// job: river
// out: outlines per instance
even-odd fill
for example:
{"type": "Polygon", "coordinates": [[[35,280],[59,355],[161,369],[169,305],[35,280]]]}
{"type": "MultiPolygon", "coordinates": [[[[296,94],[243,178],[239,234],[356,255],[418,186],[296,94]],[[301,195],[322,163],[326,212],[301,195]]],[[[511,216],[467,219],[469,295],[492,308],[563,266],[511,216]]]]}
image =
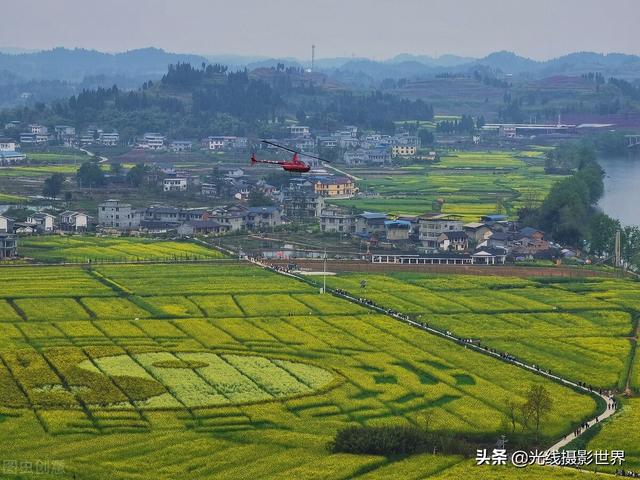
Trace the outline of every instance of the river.
{"type": "Polygon", "coordinates": [[[624,225],[633,225],[640,226],[640,154],[626,156],[599,158],[598,161],[605,171],[604,188],[604,194],[599,203],[600,208],[608,215],[619,220],[624,225]]]}

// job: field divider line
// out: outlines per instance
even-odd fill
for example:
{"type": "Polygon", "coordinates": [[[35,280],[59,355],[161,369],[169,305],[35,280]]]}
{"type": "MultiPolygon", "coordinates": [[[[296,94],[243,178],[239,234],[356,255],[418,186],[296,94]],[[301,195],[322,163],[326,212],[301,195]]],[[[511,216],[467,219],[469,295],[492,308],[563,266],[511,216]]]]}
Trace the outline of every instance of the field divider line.
{"type": "MultiPolygon", "coordinates": [[[[15,303],[15,299],[13,298],[7,298],[6,300],[9,305],[14,309],[16,313],[23,321],[28,322],[29,322],[28,318],[25,312],[15,303]]],[[[27,337],[25,337],[26,341],[27,337]]]]}
{"type": "MultiPolygon", "coordinates": [[[[374,304],[364,303],[346,291],[337,291],[333,289],[326,289],[333,295],[363,306],[411,326],[453,342],[458,345],[494,358],[510,365],[515,366],[591,396],[598,396],[605,405],[604,411],[597,409],[597,415],[585,422],[587,426],[576,436],[569,434],[551,446],[545,453],[560,449],[574,439],[585,433],[590,427],[611,416],[617,412],[613,396],[602,393],[555,374],[543,370],[533,365],[523,362],[512,357],[506,358],[501,354],[471,343],[467,343],[461,338],[456,337],[450,332],[437,329],[410,319],[409,316],[374,304]]],[[[281,275],[316,286],[315,282],[302,276],[273,268],[254,259],[250,259],[251,262],[263,268],[281,275]]]]}
{"type": "Polygon", "coordinates": [[[272,398],[276,398],[267,388],[259,383],[254,379],[236,366],[234,365],[225,358],[225,355],[230,355],[228,354],[219,354],[219,358],[236,371],[243,377],[247,379],[251,383],[259,390],[260,390],[267,394],[272,398]]]}
{"type": "Polygon", "coordinates": [[[26,389],[19,380],[9,365],[0,353],[0,362],[6,369],[9,373],[13,382],[14,382],[25,398],[29,407],[33,412],[38,422],[46,433],[50,433],[48,427],[46,423],[39,413],[39,411],[33,403],[31,398],[30,398],[26,389]]]}
{"type": "Polygon", "coordinates": [[[37,351],[47,364],[52,371],[59,379],[64,388],[71,393],[80,406],[83,412],[87,417],[98,432],[102,432],[103,428],[98,421],[93,415],[93,413],[84,400],[81,399],[78,394],[73,392],[66,378],[50,360],[40,348],[32,347],[37,351]]]}
{"type": "Polygon", "coordinates": [[[137,407],[134,400],[130,396],[111,376],[106,373],[96,361],[93,357],[91,357],[85,349],[85,347],[80,347],[80,349],[85,356],[93,366],[105,376],[116,389],[120,391],[123,395],[127,399],[134,410],[138,415],[140,419],[144,421],[150,429],[151,423],[141,409],[137,407]]]}

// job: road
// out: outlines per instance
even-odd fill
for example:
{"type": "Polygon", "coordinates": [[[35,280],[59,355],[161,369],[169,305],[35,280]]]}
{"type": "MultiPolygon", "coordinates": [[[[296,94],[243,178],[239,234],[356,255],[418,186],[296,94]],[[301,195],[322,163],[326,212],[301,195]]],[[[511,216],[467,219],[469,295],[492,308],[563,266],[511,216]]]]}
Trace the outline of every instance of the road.
{"type": "MultiPolygon", "coordinates": [[[[83,148],[79,148],[79,150],[85,153],[90,156],[95,156],[95,154],[83,148]]],[[[104,163],[108,161],[108,158],[103,156],[98,156],[99,160],[99,163],[104,163]]]]}
{"type": "Polygon", "coordinates": [[[330,169],[335,171],[345,176],[346,176],[354,181],[358,181],[362,180],[361,178],[350,174],[327,163],[323,163],[323,166],[330,169]]]}

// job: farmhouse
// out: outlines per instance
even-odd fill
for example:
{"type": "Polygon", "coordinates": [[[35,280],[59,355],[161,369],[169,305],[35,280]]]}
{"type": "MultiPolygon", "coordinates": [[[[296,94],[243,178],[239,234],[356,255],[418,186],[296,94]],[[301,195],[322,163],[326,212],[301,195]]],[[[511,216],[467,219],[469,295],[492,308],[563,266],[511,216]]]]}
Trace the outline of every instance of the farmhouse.
{"type": "Polygon", "coordinates": [[[130,204],[121,202],[118,200],[110,199],[98,205],[98,222],[101,226],[106,227],[115,228],[119,230],[131,230],[140,227],[140,213],[132,208],[130,204]]]}
{"type": "Polygon", "coordinates": [[[398,241],[409,240],[411,234],[412,226],[410,221],[406,220],[387,220],[384,222],[386,238],[389,241],[398,241]]]}
{"type": "Polygon", "coordinates": [[[392,157],[399,157],[397,156],[404,157],[415,156],[418,147],[406,145],[394,145],[392,148],[392,157]]]}
{"type": "Polygon", "coordinates": [[[470,240],[476,244],[480,244],[489,238],[493,233],[491,229],[483,223],[476,222],[472,222],[463,225],[463,231],[466,233],[470,240]]]}
{"type": "Polygon", "coordinates": [[[82,212],[70,211],[63,211],[59,216],[59,225],[60,229],[68,231],[83,231],[87,229],[89,216],[82,212]]]}
{"type": "Polygon", "coordinates": [[[266,206],[264,207],[250,207],[247,212],[245,226],[249,230],[258,230],[271,229],[282,224],[283,224],[280,207],[266,206]]]}
{"type": "Polygon", "coordinates": [[[99,141],[103,146],[114,147],[118,145],[120,138],[118,132],[114,132],[106,133],[104,132],[100,134],[99,141]]]}
{"type": "Polygon", "coordinates": [[[0,150],[0,164],[5,166],[17,164],[22,162],[26,160],[26,156],[23,152],[4,150],[0,150]]]}
{"type": "Polygon", "coordinates": [[[172,152],[177,153],[188,151],[192,150],[192,142],[190,141],[180,141],[176,140],[171,142],[169,148],[172,152]]]}
{"type": "Polygon", "coordinates": [[[0,233],[0,260],[9,259],[17,257],[17,249],[18,243],[17,236],[13,234],[7,233],[0,233]]]}
{"type": "Polygon", "coordinates": [[[177,229],[178,234],[182,236],[193,235],[217,235],[225,233],[230,230],[228,225],[224,225],[214,220],[193,220],[180,225],[177,229]]]}
{"type": "Polygon", "coordinates": [[[38,212],[26,218],[26,223],[33,226],[38,232],[44,233],[48,233],[53,232],[54,228],[54,224],[55,216],[47,213],[42,212],[38,212]]]}
{"type": "Polygon", "coordinates": [[[324,197],[336,197],[347,198],[353,196],[356,191],[355,183],[348,177],[325,177],[317,179],[314,187],[315,193],[316,193],[324,197]]]}
{"type": "Polygon", "coordinates": [[[322,232],[329,233],[355,233],[355,219],[353,215],[346,211],[337,207],[329,207],[322,209],[319,219],[320,219],[320,228],[322,232]]]}
{"type": "Polygon", "coordinates": [[[183,192],[187,190],[188,183],[186,178],[180,177],[171,177],[163,179],[163,192],[183,192]]]}
{"type": "Polygon", "coordinates": [[[143,141],[142,146],[145,148],[152,150],[161,150],[165,148],[165,144],[166,137],[158,133],[145,133],[143,137],[143,141]]]}
{"type": "Polygon", "coordinates": [[[375,212],[364,212],[364,213],[357,215],[355,221],[355,233],[359,235],[367,237],[373,235],[379,235],[386,232],[385,223],[388,218],[387,214],[375,212]]]}
{"type": "Polygon", "coordinates": [[[468,246],[468,238],[465,232],[461,231],[451,231],[447,232],[444,232],[439,235],[437,239],[438,241],[438,249],[445,251],[465,251],[468,246]]]}
{"type": "Polygon", "coordinates": [[[11,228],[11,220],[8,218],[1,215],[0,216],[0,233],[6,233],[10,232],[11,228]]]}
{"type": "Polygon", "coordinates": [[[426,251],[436,252],[439,247],[439,242],[438,237],[443,233],[458,231],[462,231],[462,222],[460,216],[438,213],[427,213],[419,217],[419,239],[426,251]]]}

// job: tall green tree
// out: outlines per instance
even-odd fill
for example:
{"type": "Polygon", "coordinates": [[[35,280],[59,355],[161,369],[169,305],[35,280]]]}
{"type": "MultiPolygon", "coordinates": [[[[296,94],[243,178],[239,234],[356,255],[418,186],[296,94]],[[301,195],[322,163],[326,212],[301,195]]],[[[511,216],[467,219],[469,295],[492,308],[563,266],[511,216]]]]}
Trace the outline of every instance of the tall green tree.
{"type": "Polygon", "coordinates": [[[61,192],[65,179],[65,175],[58,173],[54,173],[50,178],[45,179],[42,192],[45,197],[53,198],[58,196],[61,192]]]}
{"type": "Polygon", "coordinates": [[[89,161],[82,164],[78,170],[76,176],[78,186],[87,188],[103,186],[106,184],[106,181],[104,173],[97,162],[93,161],[89,161]]]}

